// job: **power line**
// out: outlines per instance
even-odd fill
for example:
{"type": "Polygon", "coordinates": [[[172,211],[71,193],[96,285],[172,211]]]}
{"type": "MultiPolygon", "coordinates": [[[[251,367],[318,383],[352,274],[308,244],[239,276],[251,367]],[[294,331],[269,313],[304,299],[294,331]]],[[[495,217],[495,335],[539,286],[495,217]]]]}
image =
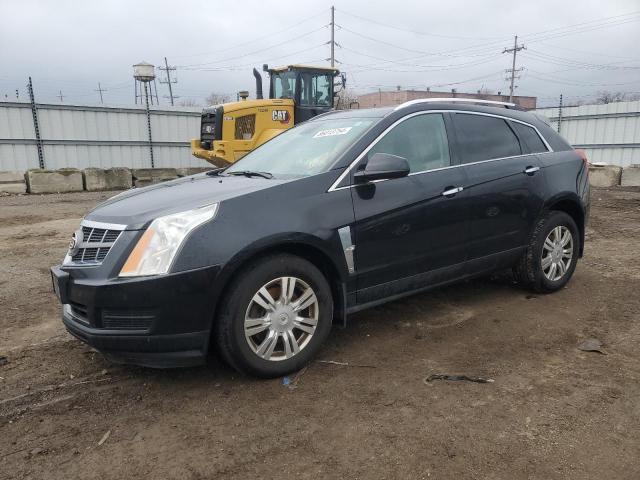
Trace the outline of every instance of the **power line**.
{"type": "Polygon", "coordinates": [[[175,55],[172,57],[181,58],[190,58],[202,56],[214,55],[232,50],[269,38],[272,38],[276,35],[278,35],[290,30],[294,29],[311,20],[325,14],[326,10],[323,10],[303,19],[299,20],[295,23],[283,28],[270,29],[270,33],[236,45],[212,52],[205,52],[196,54],[184,55],[175,55]]]}
{"type": "MultiPolygon", "coordinates": [[[[196,67],[186,68],[183,70],[194,71],[230,71],[243,69],[249,66],[254,65],[254,63],[250,63],[242,65],[229,65],[225,66],[203,67],[200,68],[196,67]]],[[[268,62],[297,55],[301,53],[316,49],[321,47],[326,48],[327,42],[326,42],[306,48],[287,54],[268,58],[263,60],[268,62]]],[[[322,59],[318,61],[325,60],[322,59]]]]}
{"type": "Polygon", "coordinates": [[[535,50],[528,49],[528,54],[543,61],[563,66],[574,66],[580,68],[600,69],[621,70],[619,69],[628,70],[635,70],[640,69],[638,65],[633,66],[623,65],[618,65],[625,62],[613,62],[606,64],[597,64],[570,59],[556,56],[535,50]]]}
{"type": "MultiPolygon", "coordinates": [[[[539,36],[545,34],[551,34],[562,33],[561,30],[568,30],[576,28],[580,28],[606,26],[606,22],[612,21],[615,22],[621,20],[625,20],[621,17],[632,17],[640,14],[640,11],[636,11],[609,17],[603,17],[592,20],[564,26],[526,34],[524,36],[529,42],[533,41],[533,37],[539,36]],[[590,24],[598,24],[596,25],[588,25],[590,24]]],[[[540,41],[538,38],[534,41],[540,41]]]]}
{"type": "MultiPolygon", "coordinates": [[[[502,71],[498,71],[484,75],[467,79],[461,81],[444,83],[435,83],[427,85],[425,84],[419,85],[415,85],[412,87],[421,88],[426,88],[441,87],[457,85],[468,83],[480,80],[485,80],[494,77],[502,76],[503,72],[502,71]]],[[[365,85],[359,84],[360,87],[364,87],[377,88],[381,87],[388,88],[394,88],[398,85],[365,85]]]]}
{"type": "Polygon", "coordinates": [[[619,58],[627,60],[639,61],[640,58],[634,57],[615,55],[608,53],[604,53],[589,51],[579,50],[571,48],[563,47],[557,45],[553,45],[540,40],[540,42],[543,46],[552,48],[553,49],[558,49],[580,54],[600,56],[610,58],[619,58]]]}
{"type": "Polygon", "coordinates": [[[363,65],[349,63],[349,64],[369,70],[379,70],[397,72],[405,72],[409,73],[414,72],[424,72],[462,68],[486,63],[491,58],[497,59],[502,56],[500,55],[493,54],[484,56],[484,57],[467,62],[457,64],[437,65],[427,65],[411,63],[389,59],[372,55],[347,47],[341,47],[346,51],[352,52],[358,55],[374,59],[379,60],[385,63],[391,63],[402,66],[422,68],[425,70],[400,70],[380,67],[376,67],[379,63],[363,65]]]}
{"type": "Polygon", "coordinates": [[[538,36],[530,39],[525,37],[528,43],[539,42],[550,39],[561,38],[571,35],[579,34],[601,29],[613,27],[635,22],[640,21],[640,17],[635,18],[621,19],[620,21],[604,23],[583,28],[568,30],[564,32],[559,32],[543,36],[538,36]]]}
{"type": "Polygon", "coordinates": [[[404,28],[371,19],[342,10],[340,12],[349,16],[374,24],[388,28],[418,35],[452,39],[467,40],[483,40],[504,39],[504,37],[469,37],[445,35],[428,32],[423,32],[404,28]]]}
{"type": "Polygon", "coordinates": [[[549,76],[549,74],[529,69],[529,76],[536,79],[544,81],[549,82],[573,86],[592,86],[596,87],[601,86],[616,86],[627,85],[636,83],[640,83],[640,78],[632,81],[627,82],[615,83],[588,83],[574,82],[570,80],[549,76]]]}
{"type": "Polygon", "coordinates": [[[180,65],[175,68],[182,69],[190,69],[193,67],[198,67],[211,65],[249,56],[266,51],[279,46],[290,43],[295,40],[296,41],[300,39],[311,35],[327,27],[329,25],[324,25],[306,33],[266,47],[250,52],[240,55],[236,55],[223,59],[207,62],[197,64],[185,65],[180,65]]]}

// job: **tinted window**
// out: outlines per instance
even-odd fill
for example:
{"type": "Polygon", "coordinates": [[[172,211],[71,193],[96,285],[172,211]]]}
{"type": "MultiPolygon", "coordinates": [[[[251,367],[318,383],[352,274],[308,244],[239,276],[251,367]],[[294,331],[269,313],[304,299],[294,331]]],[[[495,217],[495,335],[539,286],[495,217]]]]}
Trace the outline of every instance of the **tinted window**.
{"type": "Polygon", "coordinates": [[[368,153],[368,158],[377,153],[387,153],[404,157],[408,160],[411,173],[449,166],[450,162],[449,151],[443,117],[439,114],[424,114],[410,118],[400,123],[389,132],[377,143],[371,149],[368,153]]]}
{"type": "Polygon", "coordinates": [[[520,155],[521,151],[518,139],[505,120],[498,118],[481,115],[461,114],[457,113],[453,115],[455,129],[461,156],[461,162],[467,163],[491,159],[520,155]]]}
{"type": "Polygon", "coordinates": [[[547,148],[538,134],[533,128],[523,124],[515,122],[511,122],[511,124],[520,138],[522,145],[523,153],[533,153],[546,152],[547,148]]]}

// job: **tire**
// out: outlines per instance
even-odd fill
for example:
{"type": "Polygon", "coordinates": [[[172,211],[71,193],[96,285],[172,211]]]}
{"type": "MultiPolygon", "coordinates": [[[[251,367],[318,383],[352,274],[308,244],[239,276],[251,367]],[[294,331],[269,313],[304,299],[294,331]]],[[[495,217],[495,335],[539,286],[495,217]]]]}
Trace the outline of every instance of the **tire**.
{"type": "Polygon", "coordinates": [[[570,279],[575,271],[580,249],[580,238],[578,229],[573,218],[563,211],[547,211],[537,222],[527,247],[514,269],[515,276],[519,283],[525,287],[539,293],[550,293],[562,289],[570,279]],[[562,246],[567,231],[571,236],[569,243],[562,246]],[[555,242],[555,238],[558,232],[561,232],[560,247],[555,242]],[[567,252],[570,243],[571,252],[570,259],[567,252]],[[556,263],[556,268],[552,275],[553,267],[552,263],[556,263]],[[551,245],[557,246],[557,250],[551,249],[551,245]]]}
{"type": "Polygon", "coordinates": [[[314,357],[330,332],[333,316],[333,301],[330,286],[321,271],[311,263],[299,257],[287,254],[276,254],[256,261],[241,270],[232,282],[222,302],[214,334],[219,353],[230,366],[244,373],[265,378],[277,377],[299,370],[314,357]]]}

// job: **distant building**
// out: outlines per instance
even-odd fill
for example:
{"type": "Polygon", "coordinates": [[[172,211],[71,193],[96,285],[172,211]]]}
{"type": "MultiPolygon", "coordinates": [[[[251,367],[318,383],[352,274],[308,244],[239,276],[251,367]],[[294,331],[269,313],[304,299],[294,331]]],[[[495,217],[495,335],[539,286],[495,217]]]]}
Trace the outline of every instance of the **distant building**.
{"type": "MultiPolygon", "coordinates": [[[[448,92],[425,90],[398,90],[392,91],[381,91],[360,95],[356,98],[359,105],[352,104],[352,108],[365,108],[382,107],[398,105],[407,101],[425,98],[469,98],[507,102],[509,101],[509,96],[500,94],[474,93],[458,93],[455,89],[448,92]]],[[[512,102],[528,110],[536,109],[537,97],[522,96],[514,96],[512,102]]]]}

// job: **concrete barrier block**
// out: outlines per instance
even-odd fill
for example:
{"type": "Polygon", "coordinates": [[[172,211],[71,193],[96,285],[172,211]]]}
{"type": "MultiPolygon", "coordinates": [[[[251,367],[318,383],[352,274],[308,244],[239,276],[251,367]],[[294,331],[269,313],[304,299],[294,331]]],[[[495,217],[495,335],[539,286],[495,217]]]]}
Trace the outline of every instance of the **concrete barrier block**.
{"type": "Polygon", "coordinates": [[[640,165],[635,165],[633,166],[627,167],[623,169],[621,179],[621,186],[640,186],[640,165]]]}
{"type": "Polygon", "coordinates": [[[152,169],[133,169],[132,172],[134,185],[137,187],[143,187],[149,185],[171,180],[178,178],[177,172],[175,168],[154,168],[152,169]]]}
{"type": "Polygon", "coordinates": [[[596,187],[608,187],[617,186],[621,184],[622,167],[610,165],[604,166],[590,166],[589,171],[590,185],[596,187]]]}
{"type": "Polygon", "coordinates": [[[131,170],[127,168],[116,167],[110,169],[88,168],[83,170],[84,189],[89,191],[120,190],[132,188],[133,183],[131,170]]]}
{"type": "Polygon", "coordinates": [[[0,193],[10,193],[15,194],[22,193],[26,193],[27,187],[24,173],[20,171],[2,171],[0,174],[0,193]]]}
{"type": "Polygon", "coordinates": [[[26,175],[29,193],[57,193],[83,191],[83,179],[81,170],[73,168],[66,168],[57,170],[44,170],[36,169],[28,170],[26,175]]]}
{"type": "Polygon", "coordinates": [[[183,177],[197,174],[206,172],[216,168],[212,166],[210,167],[186,167],[176,168],[177,174],[179,177],[183,177]]]}

